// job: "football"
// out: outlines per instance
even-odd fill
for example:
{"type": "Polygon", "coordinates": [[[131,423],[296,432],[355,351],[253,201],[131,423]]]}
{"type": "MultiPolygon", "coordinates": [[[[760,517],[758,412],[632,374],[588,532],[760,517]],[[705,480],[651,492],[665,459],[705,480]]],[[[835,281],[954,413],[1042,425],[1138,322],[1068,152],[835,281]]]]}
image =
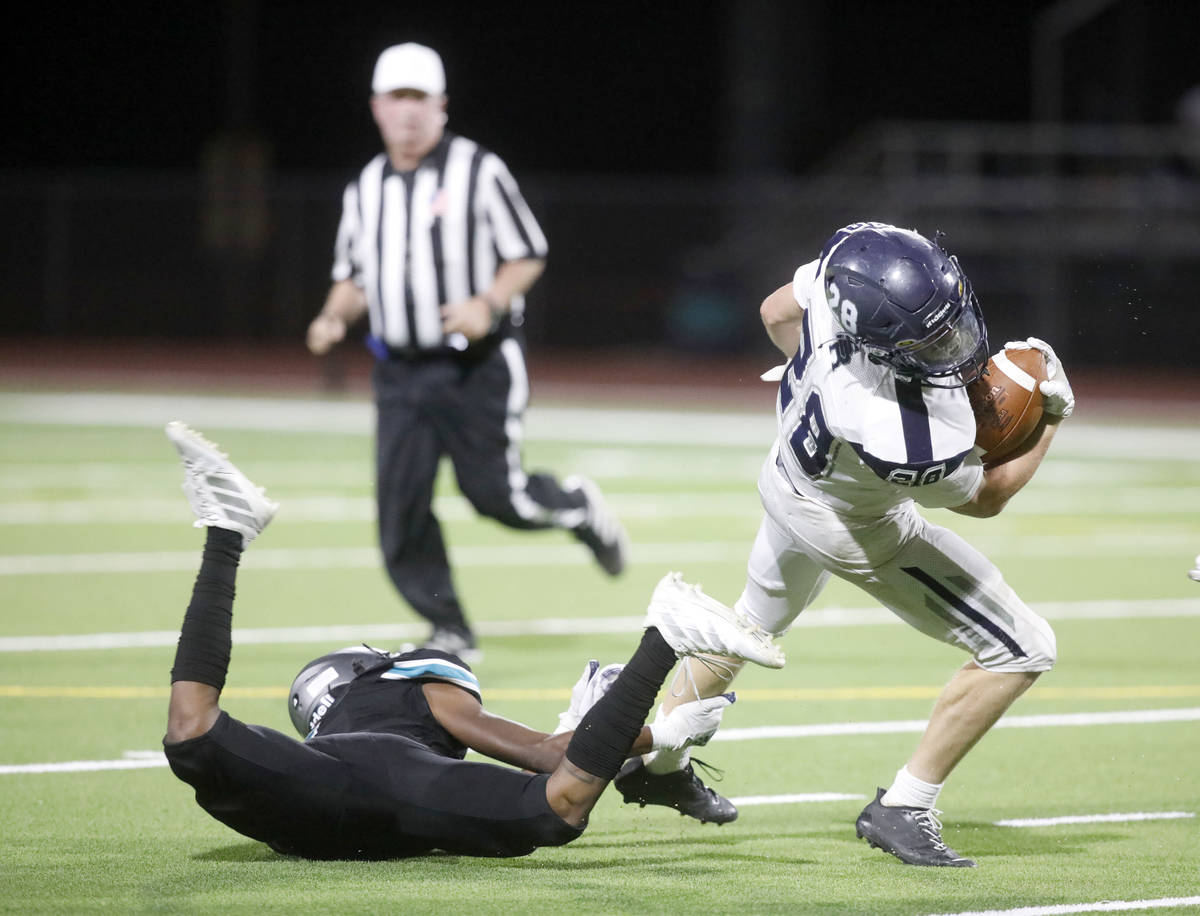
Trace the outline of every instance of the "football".
{"type": "Polygon", "coordinates": [[[1037,384],[1047,378],[1046,358],[1038,349],[1004,349],[990,358],[986,373],[967,387],[967,393],[976,418],[976,446],[985,465],[995,464],[1018,449],[1038,424],[1042,415],[1042,397],[1037,384]]]}

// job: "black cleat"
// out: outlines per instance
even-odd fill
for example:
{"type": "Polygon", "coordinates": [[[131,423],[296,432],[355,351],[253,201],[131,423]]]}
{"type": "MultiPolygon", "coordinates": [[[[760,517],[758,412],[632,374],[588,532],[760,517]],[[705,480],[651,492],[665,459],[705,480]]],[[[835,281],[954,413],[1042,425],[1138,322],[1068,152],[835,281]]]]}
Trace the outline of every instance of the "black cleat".
{"type": "Polygon", "coordinates": [[[907,864],[920,866],[975,867],[975,862],[962,856],[946,845],[941,836],[941,824],[937,817],[940,812],[936,809],[925,809],[901,806],[885,806],[880,802],[886,790],[879,787],[875,800],[866,806],[856,821],[856,836],[867,839],[872,848],[878,848],[893,855],[907,864]]]}
{"type": "Polygon", "coordinates": [[[563,485],[566,490],[580,493],[586,510],[585,520],[572,530],[573,535],[591,550],[597,562],[608,575],[617,576],[624,570],[628,551],[628,539],[624,527],[606,506],[599,489],[593,482],[582,476],[574,475],[563,480],[563,485]]]}
{"type": "MultiPolygon", "coordinates": [[[[703,823],[723,824],[736,820],[739,811],[731,802],[704,784],[696,774],[691,763],[681,770],[664,774],[654,774],[647,770],[641,758],[634,758],[626,762],[612,783],[622,795],[626,804],[636,803],[643,808],[648,804],[670,807],[703,823]]],[[[700,766],[707,766],[697,759],[700,766]]]]}

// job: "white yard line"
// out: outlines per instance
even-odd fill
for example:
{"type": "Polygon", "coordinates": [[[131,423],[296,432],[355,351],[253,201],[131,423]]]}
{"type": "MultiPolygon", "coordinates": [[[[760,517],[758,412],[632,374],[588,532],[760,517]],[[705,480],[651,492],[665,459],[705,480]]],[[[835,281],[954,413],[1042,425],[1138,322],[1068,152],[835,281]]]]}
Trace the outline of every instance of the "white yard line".
{"type": "MultiPolygon", "coordinates": [[[[383,644],[398,643],[425,635],[428,624],[354,624],[269,628],[234,628],[233,644],[356,643],[364,641],[383,644]]],[[[89,650],[173,646],[178,641],[178,629],[78,634],[15,636],[0,637],[0,652],[57,651],[75,649],[89,650]]],[[[1034,604],[1034,609],[1050,620],[1187,618],[1200,616],[1200,601],[1162,599],[1153,601],[1094,601],[1034,604]]],[[[638,632],[645,621],[640,615],[593,618],[543,618],[503,621],[479,621],[474,625],[481,637],[515,637],[531,635],[601,635],[638,632]]],[[[797,619],[792,629],[853,626],[900,625],[900,619],[882,608],[833,608],[805,610],[797,619]]]]}
{"type": "MultiPolygon", "coordinates": [[[[927,724],[927,720],[891,720],[872,722],[845,722],[784,726],[770,726],[721,730],[711,740],[719,742],[788,739],[818,737],[921,732],[927,724]]],[[[1087,713],[1010,716],[999,721],[994,728],[1035,728],[1134,724],[1157,724],[1186,721],[1200,721],[1200,708],[1169,708],[1165,709],[1087,713]]],[[[150,752],[128,752],[124,761],[112,766],[93,766],[99,762],[89,761],[44,765],[59,769],[136,768],[136,761],[157,760],[150,752]]],[[[0,773],[27,771],[0,768],[0,773]]],[[[763,804],[769,802],[749,802],[763,804]]]]}
{"type": "MultiPolygon", "coordinates": [[[[125,497],[107,495],[92,499],[0,500],[0,525],[78,525],[116,522],[172,525],[191,520],[186,503],[179,497],[152,499],[130,495],[125,497]]],[[[1040,492],[1036,498],[1010,504],[1006,521],[1027,515],[1114,516],[1176,516],[1189,523],[1200,513],[1200,488],[1164,487],[1121,493],[1118,498],[1095,501],[1093,487],[1058,493],[1040,492]]],[[[760,518],[762,510],[757,496],[748,485],[742,492],[619,493],[606,486],[605,501],[624,520],[665,520],[699,518],[760,518]]],[[[1069,539],[1044,537],[1022,533],[1016,547],[1026,552],[1081,553],[1098,550],[1129,550],[1149,541],[1151,551],[1169,550],[1183,537],[1191,536],[1189,531],[1134,531],[1079,533],[1069,539]]],[[[282,498],[287,523],[375,523],[376,510],[373,496],[287,495],[282,498]]],[[[447,495],[434,499],[434,510],[442,521],[469,521],[479,517],[464,497],[447,495]]],[[[992,530],[974,532],[970,538],[990,551],[1005,549],[1013,534],[992,530]]],[[[6,481],[0,471],[0,488],[18,491],[30,489],[17,481],[6,481]]],[[[598,474],[592,466],[583,469],[592,476],[612,478],[617,475],[598,474]]],[[[152,488],[155,492],[173,490],[173,485],[152,488]]],[[[743,476],[749,482],[753,475],[749,471],[743,476]]]]}
{"type": "MultiPolygon", "coordinates": [[[[922,720],[896,720],[870,723],[846,722],[796,726],[779,726],[723,730],[714,735],[713,741],[773,740],[791,738],[917,732],[922,731],[927,723],[922,720]]],[[[1200,708],[1173,709],[1011,717],[998,721],[996,728],[1041,728],[1085,725],[1152,724],[1185,721],[1200,721],[1200,708]]],[[[119,760],[81,761],[7,765],[0,766],[0,774],[77,772],[86,771],[145,768],[164,765],[165,760],[148,751],[132,751],[119,760]]],[[[783,796],[752,796],[745,805],[837,800],[838,796],[822,794],[783,796]]],[[[847,795],[840,798],[857,799],[865,796],[847,795]]]]}
{"type": "Polygon", "coordinates": [[[9,765],[0,765],[0,775],[34,774],[143,769],[167,766],[166,758],[161,754],[156,758],[142,756],[130,758],[110,760],[85,760],[58,762],[9,765]]]}
{"type": "MultiPolygon", "coordinates": [[[[924,732],[928,720],[889,720],[891,721],[826,723],[802,725],[766,726],[720,730],[711,740],[715,742],[745,741],[752,740],[924,732]]],[[[1149,710],[1010,716],[1000,719],[992,728],[1031,728],[1139,724],[1156,724],[1189,721],[1200,721],[1200,707],[1149,710]]]]}
{"type": "MultiPolygon", "coordinates": [[[[160,427],[171,419],[181,419],[207,432],[232,429],[372,434],[374,407],[365,400],[240,398],[224,396],[161,395],[78,391],[62,393],[0,393],[0,422],[54,425],[160,427]]],[[[724,446],[772,443],[776,433],[774,412],[768,408],[758,411],[629,410],[580,406],[554,407],[533,405],[526,414],[526,441],[541,441],[724,446]]],[[[1177,461],[1179,456],[1200,453],[1200,429],[1136,424],[1091,424],[1078,420],[1065,424],[1055,440],[1055,454],[1137,460],[1141,462],[1177,461]]]]}
{"type": "MultiPolygon", "coordinates": [[[[393,644],[427,635],[429,624],[371,624],[275,628],[234,628],[232,638],[234,645],[307,643],[352,644],[364,642],[375,644],[393,644]]],[[[55,651],[73,649],[87,650],[171,646],[178,642],[179,630],[101,633],[53,636],[0,637],[0,651],[55,651]]],[[[481,636],[499,636],[634,633],[645,623],[643,617],[614,617],[610,618],[558,618],[524,621],[478,622],[473,626],[481,636]]]]}
{"type": "MultiPolygon", "coordinates": [[[[373,433],[374,407],[370,402],[77,392],[64,394],[24,393],[0,393],[0,422],[58,425],[155,427],[177,418],[207,432],[234,429],[288,432],[320,432],[369,435],[373,433]]],[[[775,435],[775,415],[769,408],[760,412],[635,410],[603,408],[534,406],[526,413],[525,441],[661,444],[668,445],[700,444],[714,446],[760,442],[768,446],[775,435]]]]}
{"type": "MultiPolygon", "coordinates": [[[[199,550],[110,553],[39,554],[0,556],[0,576],[194,571],[198,567],[199,550]]],[[[496,545],[468,545],[449,548],[452,564],[459,567],[529,567],[589,565],[595,561],[586,548],[567,539],[560,544],[540,543],[533,548],[527,543],[496,545]]],[[[256,549],[247,553],[242,568],[287,570],[302,569],[352,569],[375,568],[380,565],[378,547],[337,547],[297,549],[279,548],[256,549]]],[[[631,562],[670,566],[684,560],[697,563],[734,561],[744,563],[749,541],[716,542],[685,542],[640,543],[631,550],[631,562]]]]}
{"type": "Polygon", "coordinates": [[[995,826],[1030,828],[1037,827],[1094,823],[1112,823],[1157,820],[1186,819],[1197,817],[1194,812],[1169,811],[1171,812],[1141,812],[1062,816],[1041,818],[1009,819],[994,822],[995,826]]]}
{"type": "Polygon", "coordinates": [[[1200,896],[1187,896],[1128,901],[1105,900],[1089,903],[1031,906],[1001,910],[988,910],[962,911],[957,913],[935,914],[933,916],[1060,916],[1064,914],[1103,912],[1116,912],[1146,910],[1173,907],[1200,907],[1200,896]]]}
{"type": "MultiPolygon", "coordinates": [[[[188,523],[193,517],[185,501],[177,496],[169,499],[122,498],[106,497],[93,499],[0,501],[0,525],[88,524],[98,522],[144,522],[166,524],[188,523]]],[[[756,519],[762,513],[757,495],[748,486],[744,492],[736,493],[605,494],[605,502],[623,519],[650,520],[703,517],[743,517],[756,519]]],[[[282,497],[284,518],[289,523],[374,522],[377,517],[374,496],[307,495],[282,497]]],[[[435,499],[434,510],[442,521],[461,521],[479,517],[466,499],[460,496],[443,496],[435,499]]]]}
{"type": "MultiPolygon", "coordinates": [[[[0,576],[159,572],[164,571],[191,571],[198,567],[199,550],[155,551],[0,555],[0,576]]],[[[1157,556],[1167,552],[1179,552],[1179,538],[1176,534],[1136,532],[1104,533],[1074,537],[1023,535],[1019,538],[978,536],[971,538],[978,548],[993,556],[1051,556],[1134,555],[1157,556]]],[[[585,548],[568,540],[561,543],[516,543],[496,545],[462,545],[450,548],[452,564],[459,567],[518,566],[524,567],[586,565],[594,561],[585,548]]],[[[249,569],[368,569],[380,566],[378,550],[372,546],[355,547],[285,548],[256,548],[247,554],[244,566],[249,569]]],[[[732,541],[699,541],[635,542],[630,549],[630,562],[673,565],[715,562],[744,562],[750,546],[749,539],[732,541]]],[[[736,512],[736,516],[757,517],[749,512],[736,512]]]]}

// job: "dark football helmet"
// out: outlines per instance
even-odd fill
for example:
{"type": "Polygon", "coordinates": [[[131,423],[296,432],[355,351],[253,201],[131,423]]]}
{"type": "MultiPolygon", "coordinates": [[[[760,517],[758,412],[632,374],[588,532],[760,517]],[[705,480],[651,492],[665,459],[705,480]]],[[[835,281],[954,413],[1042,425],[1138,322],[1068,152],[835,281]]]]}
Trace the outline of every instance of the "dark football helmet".
{"type": "Polygon", "coordinates": [[[932,387],[960,387],[978,378],[988,361],[988,346],[984,319],[972,286],[956,259],[940,245],[940,232],[934,243],[917,233],[883,223],[865,222],[844,227],[828,241],[822,254],[823,281],[827,300],[841,329],[875,362],[888,364],[900,374],[932,387]]]}
{"type": "Polygon", "coordinates": [[[293,725],[302,736],[308,736],[336,699],[335,692],[369,669],[377,667],[391,659],[389,653],[361,645],[341,649],[318,658],[306,664],[293,681],[289,693],[289,712],[293,725]]]}

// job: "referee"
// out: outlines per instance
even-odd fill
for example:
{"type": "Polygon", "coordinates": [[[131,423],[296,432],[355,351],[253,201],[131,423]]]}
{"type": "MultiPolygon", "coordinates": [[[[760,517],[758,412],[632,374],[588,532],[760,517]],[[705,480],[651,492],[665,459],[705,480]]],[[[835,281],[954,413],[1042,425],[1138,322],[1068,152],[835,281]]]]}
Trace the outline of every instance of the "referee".
{"type": "Polygon", "coordinates": [[[543,272],[548,243],[502,159],[471,140],[446,131],[445,72],[439,55],[429,47],[408,43],[386,48],[375,65],[370,106],[386,151],[373,158],[345,189],[329,295],[306,334],[309,349],[320,356],[344,338],[348,326],[367,311],[376,405],[376,488],[380,542],[387,571],[397,590],[434,629],[424,646],[471,658],[477,644],[455,590],[440,526],[431,506],[440,457],[450,456],[460,488],[477,512],[516,529],[566,528],[591,549],[604,571],[616,576],[625,565],[626,536],[593,483],[577,475],[559,483],[551,473],[525,473],[520,445],[529,390],[523,351],[523,296],[543,272]]]}

